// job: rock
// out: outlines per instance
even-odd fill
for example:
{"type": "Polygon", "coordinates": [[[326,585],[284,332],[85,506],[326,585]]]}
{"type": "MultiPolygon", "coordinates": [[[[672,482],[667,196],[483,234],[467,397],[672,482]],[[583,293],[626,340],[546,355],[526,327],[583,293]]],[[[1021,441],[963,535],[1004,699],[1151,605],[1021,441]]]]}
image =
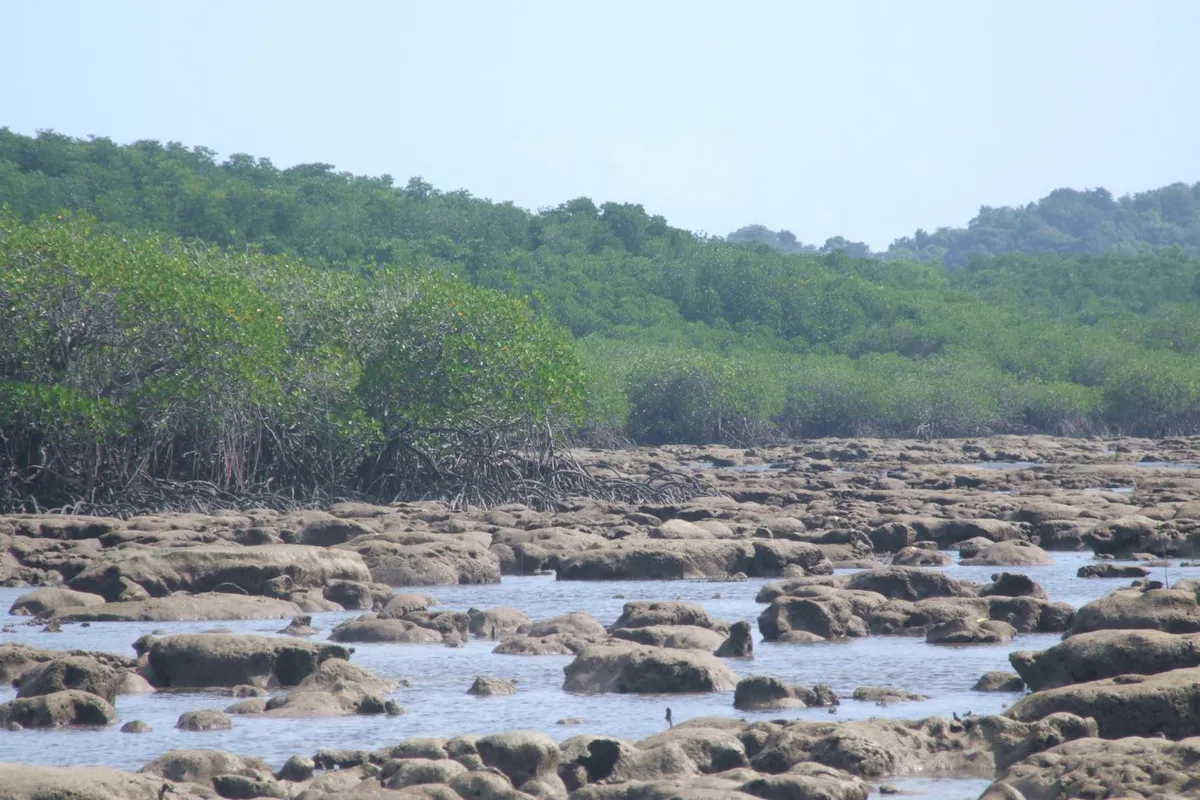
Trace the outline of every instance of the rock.
{"type": "Polygon", "coordinates": [[[312,759],[301,755],[292,755],[275,775],[276,779],[281,781],[302,782],[310,780],[314,775],[315,765],[312,759]]]}
{"type": "Polygon", "coordinates": [[[713,652],[725,641],[724,635],[716,631],[692,625],[663,625],[633,628],[618,628],[613,631],[613,637],[650,646],[680,649],[692,649],[713,652]]]}
{"type": "Polygon", "coordinates": [[[339,546],[337,550],[352,551],[360,555],[370,570],[371,580],[394,586],[415,586],[499,583],[501,577],[500,562],[497,556],[485,547],[454,540],[406,544],[388,540],[386,536],[377,536],[339,546]]]}
{"type": "Polygon", "coordinates": [[[821,685],[811,688],[798,684],[790,684],[776,678],[765,676],[752,676],[741,680],[736,685],[733,704],[736,709],[743,711],[754,711],[821,706],[836,706],[840,702],[829,686],[821,685]]]}
{"type": "Polygon", "coordinates": [[[407,614],[416,611],[422,611],[438,604],[436,599],[426,594],[410,593],[395,593],[388,600],[378,615],[383,618],[401,618],[407,614]]]}
{"type": "Polygon", "coordinates": [[[736,658],[749,658],[753,656],[754,644],[752,630],[748,622],[739,621],[731,625],[728,636],[713,654],[719,657],[736,658]]]}
{"type": "Polygon", "coordinates": [[[1061,795],[1068,786],[1072,797],[1106,797],[1137,798],[1150,796],[1164,800],[1195,796],[1195,766],[1200,740],[1193,738],[1178,742],[1162,739],[1133,737],[1115,741],[1097,738],[1079,738],[1036,753],[1003,769],[980,800],[1014,800],[1021,797],[1030,800],[1050,800],[1061,795]]]}
{"type": "Polygon", "coordinates": [[[1035,502],[1028,503],[1011,513],[1010,518],[1016,521],[1037,525],[1056,520],[1072,520],[1078,518],[1081,512],[1078,508],[1065,504],[1049,502],[1035,502]]]}
{"type": "Polygon", "coordinates": [[[978,595],[978,587],[972,583],[951,578],[943,573],[914,567],[899,567],[893,566],[860,572],[851,576],[845,584],[845,589],[873,592],[888,598],[915,601],[933,597],[972,597],[978,595]]]}
{"type": "Polygon", "coordinates": [[[32,668],[68,656],[89,658],[118,670],[131,670],[137,667],[136,661],[112,654],[102,652],[45,650],[13,642],[0,644],[0,682],[10,683],[32,668]]]}
{"type": "Polygon", "coordinates": [[[383,767],[380,773],[380,779],[385,787],[392,790],[424,784],[447,784],[456,777],[467,773],[467,769],[456,761],[449,759],[407,758],[388,761],[383,767]]]}
{"type": "Polygon", "coordinates": [[[99,726],[113,724],[119,718],[112,705],[101,697],[86,691],[70,689],[48,694],[17,699],[0,706],[0,717],[6,724],[17,723],[23,727],[99,726]]]}
{"type": "Polygon", "coordinates": [[[995,519],[949,519],[938,521],[930,532],[930,538],[936,541],[941,549],[949,549],[950,545],[967,539],[984,538],[994,542],[999,542],[1024,539],[1025,535],[1021,528],[1009,522],[995,519]]]}
{"type": "Polygon", "coordinates": [[[1015,633],[1014,627],[1007,623],[993,620],[982,621],[959,619],[934,626],[927,632],[926,641],[931,644],[957,645],[962,644],[987,644],[1011,641],[1015,633]]]}
{"type": "Polygon", "coordinates": [[[472,635],[487,639],[498,639],[506,635],[514,634],[523,626],[532,622],[524,612],[515,608],[498,607],[484,610],[473,608],[468,611],[469,625],[469,630],[472,635]]]}
{"type": "Polygon", "coordinates": [[[315,546],[325,548],[345,543],[362,536],[374,536],[377,532],[371,528],[355,520],[335,518],[331,519],[317,519],[303,525],[295,536],[294,542],[298,544],[315,546]]]}
{"type": "Polygon", "coordinates": [[[983,586],[980,591],[981,596],[1033,597],[1043,599],[1048,599],[1048,594],[1040,585],[1026,574],[1002,572],[991,575],[992,583],[983,586]]]}
{"type": "Polygon", "coordinates": [[[821,549],[810,543],[756,540],[750,541],[678,541],[649,540],[635,544],[623,542],[614,546],[597,548],[561,558],[557,570],[558,580],[642,580],[726,578],[740,572],[750,576],[775,576],[791,565],[810,572],[829,572],[833,568],[821,549]]]}
{"type": "Polygon", "coordinates": [[[281,634],[293,637],[305,637],[315,635],[319,630],[312,627],[312,619],[311,615],[301,615],[292,618],[288,626],[277,632],[281,634]]]}
{"type": "Polygon", "coordinates": [[[961,560],[962,565],[981,566],[1045,566],[1054,564],[1053,557],[1036,545],[1025,541],[1012,540],[993,543],[974,556],[961,560]]]}
{"type": "Polygon", "coordinates": [[[25,698],[56,693],[67,690],[79,690],[99,696],[109,703],[115,702],[122,675],[112,667],[88,656],[65,656],[38,665],[22,673],[15,683],[18,698],[25,698]]]}
{"type": "Polygon", "coordinates": [[[1133,736],[1151,736],[1161,733],[1172,739],[1181,739],[1200,733],[1200,668],[1185,668],[1147,676],[1127,675],[1040,691],[1024,697],[1008,709],[1004,714],[1020,721],[1032,722],[1058,711],[1096,719],[1100,736],[1111,739],[1133,736]]]}
{"type": "Polygon", "coordinates": [[[865,702],[873,702],[880,705],[884,705],[896,702],[912,702],[928,700],[927,696],[901,689],[886,687],[877,687],[863,686],[855,689],[852,695],[854,700],[865,702]]]}
{"type": "Polygon", "coordinates": [[[182,634],[151,640],[146,651],[154,682],[160,687],[187,688],[246,685],[265,686],[295,686],[314,672],[323,661],[333,658],[348,659],[351,652],[343,647],[275,637],[227,634],[182,634]]]}
{"type": "Polygon", "coordinates": [[[1101,630],[1075,635],[1044,651],[1019,651],[1009,654],[1010,661],[1031,690],[1038,691],[1128,674],[1149,675],[1187,667],[1200,667],[1200,634],[1172,634],[1154,630],[1101,630]]]}
{"type": "Polygon", "coordinates": [[[442,643],[442,633],[434,629],[428,628],[406,620],[361,617],[340,624],[334,628],[329,637],[331,641],[342,642],[434,643],[442,643]]]}
{"type": "Polygon", "coordinates": [[[123,733],[150,733],[154,729],[147,723],[140,720],[133,720],[123,725],[120,730],[123,733]]]}
{"type": "Polygon", "coordinates": [[[481,675],[476,677],[472,685],[466,692],[471,695],[483,696],[511,695],[516,693],[517,689],[515,681],[499,679],[481,675]]]}
{"type": "MultiPolygon", "coordinates": [[[[706,774],[720,773],[746,767],[748,763],[745,747],[735,734],[740,727],[732,731],[708,726],[710,720],[703,719],[689,721],[674,728],[646,738],[637,743],[637,749],[644,752],[680,750],[699,773],[706,774]]],[[[710,719],[714,725],[728,723],[723,719],[710,719]]]]}
{"type": "Polygon", "coordinates": [[[740,786],[740,792],[765,800],[796,800],[800,798],[815,800],[867,800],[871,789],[863,780],[840,771],[815,765],[804,767],[804,773],[753,778],[740,786]]]}
{"type": "Polygon", "coordinates": [[[242,757],[226,752],[210,750],[188,750],[179,749],[169,751],[143,766],[140,772],[146,776],[157,776],[156,789],[161,788],[163,779],[177,784],[195,784],[212,787],[217,777],[235,775],[265,781],[273,779],[271,771],[265,762],[258,758],[242,757]]]}
{"type": "Polygon", "coordinates": [[[1025,682],[1016,674],[1005,671],[988,671],[983,674],[972,687],[972,691],[987,692],[1020,692],[1025,690],[1025,682]]]}
{"type": "Polygon", "coordinates": [[[53,612],[50,620],[57,623],[151,621],[286,619],[299,614],[301,610],[295,603],[266,597],[249,597],[220,593],[210,593],[195,595],[175,595],[141,601],[106,603],[102,605],[82,608],[66,608],[53,612]]]}
{"type": "Polygon", "coordinates": [[[23,595],[16,600],[10,608],[8,613],[17,616],[42,616],[64,608],[90,607],[103,604],[106,600],[98,595],[61,588],[41,588],[23,595]]]}
{"type": "Polygon", "coordinates": [[[952,561],[951,557],[937,550],[930,550],[913,546],[901,548],[893,557],[892,564],[898,566],[927,567],[937,567],[950,565],[952,561]]]}
{"type": "Polygon", "coordinates": [[[1150,629],[1173,633],[1200,633],[1200,612],[1195,591],[1183,589],[1154,589],[1146,591],[1135,588],[1119,590],[1082,606],[1076,613],[1067,636],[1098,630],[1111,629],[1150,629]]]}
{"type": "Polygon", "coordinates": [[[698,604],[678,601],[633,601],[625,604],[622,614],[612,626],[614,630],[624,628],[638,628],[654,626],[695,626],[723,632],[729,628],[727,624],[709,618],[706,611],[698,604]]]}
{"type": "Polygon", "coordinates": [[[233,722],[229,717],[220,711],[210,710],[201,710],[182,713],[176,723],[175,727],[181,730],[196,732],[233,729],[233,722]]]}
{"type": "MultiPolygon", "coordinates": [[[[831,592],[804,597],[782,596],[775,599],[758,617],[758,627],[765,641],[795,640],[794,636],[798,633],[811,635],[824,639],[835,639],[864,636],[870,632],[867,622],[857,613],[856,598],[841,592],[831,592]]],[[[885,600],[877,595],[877,605],[882,605],[885,600]]]]}
{"type": "Polygon", "coordinates": [[[613,692],[618,693],[680,693],[726,691],[734,689],[737,683],[737,676],[717,658],[707,653],[632,645],[594,645],[584,648],[564,670],[566,677],[563,688],[568,691],[591,693],[613,692]]]}
{"type": "Polygon", "coordinates": [[[370,582],[372,577],[362,558],[353,552],[298,545],[271,545],[250,547],[212,544],[178,548],[133,549],[109,551],[68,582],[69,588],[101,595],[112,603],[125,589],[122,579],[136,583],[154,597],[161,598],[178,591],[197,593],[211,592],[218,584],[228,583],[238,586],[250,594],[262,594],[264,582],[286,574],[297,589],[320,588],[334,580],[370,582]]]}
{"type": "Polygon", "coordinates": [[[653,528],[648,535],[653,539],[702,540],[714,539],[713,534],[707,530],[694,523],[679,519],[670,519],[653,528]]]}
{"type": "Polygon", "coordinates": [[[272,778],[253,778],[248,776],[223,774],[215,776],[212,780],[212,785],[217,794],[229,800],[249,800],[260,797],[279,798],[287,798],[291,795],[272,778]]]}
{"type": "Polygon", "coordinates": [[[391,588],[380,584],[368,584],[355,581],[337,580],[326,584],[322,589],[322,599],[328,602],[334,603],[347,610],[372,610],[377,604],[381,607],[391,599],[391,588]]]}
{"type": "Polygon", "coordinates": [[[1098,564],[1091,564],[1080,567],[1077,571],[1077,578],[1111,578],[1140,579],[1149,576],[1150,570],[1144,567],[1133,565],[1120,565],[1109,563],[1102,563],[1098,564]]]}
{"type": "Polygon", "coordinates": [[[544,655],[574,655],[581,651],[590,642],[575,640],[568,636],[529,637],[520,635],[505,638],[491,652],[498,655],[539,656],[544,655]]]}
{"type": "Polygon", "coordinates": [[[1127,558],[1138,552],[1151,552],[1161,557],[1175,554],[1175,545],[1169,542],[1169,538],[1159,534],[1160,522],[1140,515],[1131,515],[1101,522],[1087,532],[1084,537],[1085,542],[1098,555],[1109,555],[1119,558],[1127,558]]]}
{"type": "Polygon", "coordinates": [[[449,787],[453,790],[462,798],[471,798],[479,800],[524,800],[529,796],[515,790],[510,780],[503,775],[495,772],[466,772],[452,778],[448,783],[449,787]]]}
{"type": "Polygon", "coordinates": [[[559,747],[555,741],[541,732],[515,731],[481,737],[474,743],[478,754],[486,765],[497,769],[511,780],[513,784],[519,786],[536,779],[555,774],[559,761],[559,747]]]}
{"type": "Polygon", "coordinates": [[[560,616],[533,622],[522,626],[517,630],[520,634],[535,637],[543,637],[555,635],[568,635],[584,639],[592,638],[599,639],[607,637],[607,629],[587,612],[571,612],[560,616]]]}
{"type": "MultiPolygon", "coordinates": [[[[158,800],[164,783],[160,778],[101,767],[65,767],[0,763],[0,784],[5,800],[116,800],[158,800]]],[[[183,783],[174,786],[170,796],[174,800],[207,800],[216,796],[210,790],[191,784],[183,783]]]]}

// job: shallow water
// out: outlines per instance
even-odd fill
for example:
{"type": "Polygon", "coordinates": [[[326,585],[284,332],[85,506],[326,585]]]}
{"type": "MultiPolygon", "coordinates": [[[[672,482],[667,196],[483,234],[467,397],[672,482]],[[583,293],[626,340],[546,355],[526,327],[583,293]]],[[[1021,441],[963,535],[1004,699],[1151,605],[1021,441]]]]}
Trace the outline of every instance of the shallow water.
{"type": "MultiPolygon", "coordinates": [[[[412,681],[393,696],[408,712],[400,717],[361,717],[303,720],[234,716],[233,730],[199,733],[175,730],[174,723],[183,711],[226,708],[236,700],[222,695],[192,692],[119,697],[116,706],[123,722],[139,718],[153,725],[153,734],[120,734],[119,725],[97,730],[59,729],[0,732],[0,761],[48,764],[93,764],[135,769],[171,748],[208,748],[258,755],[277,767],[292,753],[311,754],[321,748],[376,748],[414,736],[447,736],[517,729],[539,729],[560,740],[585,731],[638,739],[663,730],[665,709],[670,705],[676,721],[713,714],[758,719],[830,719],[825,708],[745,714],[732,709],[732,692],[685,696],[575,695],[561,690],[567,656],[507,656],[491,654],[494,643],[476,640],[461,648],[428,645],[356,644],[353,661],[384,677],[412,681]],[[478,673],[518,680],[517,695],[478,699],[464,694],[478,673]],[[556,725],[565,716],[583,719],[581,726],[556,725]]],[[[835,718],[950,716],[951,712],[998,713],[1018,695],[973,693],[970,688],[982,672],[1007,668],[1010,650],[1047,648],[1059,641],[1058,635],[1020,635],[1010,644],[957,647],[928,646],[921,637],[878,637],[805,645],[757,644],[754,660],[729,662],[740,675],[765,674],[807,684],[826,683],[846,697],[859,685],[891,686],[929,695],[930,700],[881,706],[845,699],[835,718]]],[[[764,606],[753,600],[765,579],[731,583],[699,581],[657,582],[563,582],[543,577],[508,577],[499,585],[435,587],[429,590],[444,608],[514,606],[536,620],[574,610],[587,611],[607,625],[619,616],[625,601],[639,599],[682,599],[700,603],[713,617],[754,622],[764,606]]],[[[132,643],[142,634],[196,632],[221,628],[241,633],[274,634],[286,621],[143,623],[100,623],[64,626],[62,633],[44,633],[25,618],[0,616],[0,624],[16,623],[16,632],[0,634],[0,642],[18,641],[44,648],[104,650],[133,656],[132,643]]],[[[1028,573],[1055,598],[1078,606],[1130,582],[1125,579],[1078,579],[1074,572],[1092,559],[1089,553],[1055,553],[1055,566],[1008,569],[1028,573]]],[[[979,782],[956,781],[911,786],[929,796],[975,796],[979,782]]],[[[986,582],[999,567],[945,567],[953,577],[986,582]]],[[[319,640],[335,625],[362,612],[313,614],[319,640]]],[[[0,589],[0,608],[7,609],[26,589],[0,589]]],[[[1200,577],[1200,568],[1171,567],[1168,578],[1200,577]]],[[[13,689],[0,688],[0,703],[13,698],[13,689]]]]}

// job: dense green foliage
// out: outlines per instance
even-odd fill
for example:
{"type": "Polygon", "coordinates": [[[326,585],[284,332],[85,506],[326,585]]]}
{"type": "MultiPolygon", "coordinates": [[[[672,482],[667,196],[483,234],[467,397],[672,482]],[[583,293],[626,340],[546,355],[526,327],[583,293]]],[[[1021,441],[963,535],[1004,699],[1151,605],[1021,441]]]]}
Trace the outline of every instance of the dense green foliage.
{"type": "Polygon", "coordinates": [[[378,497],[428,485],[453,472],[465,448],[485,452],[511,436],[551,423],[577,425],[583,412],[583,379],[573,341],[558,325],[533,314],[523,301],[441,274],[375,269],[357,272],[312,268],[287,257],[244,256],[161,237],[100,232],[88,219],[46,218],[28,225],[0,216],[0,458],[6,469],[0,492],[4,505],[63,502],[145,479],[203,481],[230,492],[268,488],[365,490],[378,497]]]}
{"type": "MultiPolygon", "coordinates": [[[[172,410],[165,430],[188,423],[218,443],[217,419],[268,420],[245,430],[284,431],[284,453],[260,457],[268,476],[275,461],[314,465],[313,482],[354,472],[361,484],[396,474],[402,465],[386,441],[424,441],[412,434],[483,417],[528,426],[548,412],[587,420],[580,432],[608,442],[613,434],[647,442],[753,441],[776,435],[900,434],[959,435],[1004,431],[1164,433],[1200,429],[1200,279],[1196,214],[1177,186],[1116,201],[1099,192],[1059,192],[1025,209],[988,212],[964,232],[942,231],[893,248],[913,258],[861,258],[862,248],[838,238],[812,249],[753,231],[737,243],[680,231],[636,205],[574,200],[536,213],[411,181],[353,176],[320,164],[278,169],[265,160],[145,141],[125,146],[46,133],[30,138],[0,130],[0,201],[27,223],[68,208],[94,215],[101,234],[77,234],[95,247],[137,246],[161,254],[164,293],[154,320],[184,319],[155,347],[177,349],[123,367],[114,348],[94,357],[96,377],[54,380],[76,394],[49,399],[11,388],[5,402],[25,415],[61,408],[86,439],[101,422],[119,436],[172,410]],[[169,355],[179,365],[212,346],[216,336],[221,354],[194,379],[176,367],[169,380],[151,369],[169,355]],[[190,296],[204,280],[241,304],[217,310],[190,296]],[[1069,232],[1077,244],[1051,248],[1046,227],[1069,232]],[[1117,241],[1097,232],[1119,218],[1117,241]],[[260,308],[282,328],[261,329],[260,308]],[[112,393],[103,381],[133,374],[112,393]],[[224,417],[217,403],[242,404],[224,417]],[[514,330],[529,343],[513,350],[514,330]]],[[[4,336],[27,337],[43,323],[22,307],[4,336]]],[[[27,357],[44,370],[64,369],[44,343],[27,357]]]]}
{"type": "Polygon", "coordinates": [[[800,243],[789,230],[773,231],[761,225],[747,225],[726,237],[730,242],[768,245],[784,253],[844,251],[853,256],[940,263],[948,267],[961,267],[974,257],[989,257],[1011,253],[1034,254],[1112,254],[1132,256],[1164,252],[1176,247],[1191,255],[1200,255],[1200,184],[1177,183],[1154,190],[1117,198],[1104,189],[1087,190],[1057,189],[1041,200],[1021,207],[982,207],[966,228],[941,227],[931,234],[919,229],[914,235],[897,239],[884,252],[872,253],[867,245],[837,237],[828,240],[821,248],[800,243]]]}

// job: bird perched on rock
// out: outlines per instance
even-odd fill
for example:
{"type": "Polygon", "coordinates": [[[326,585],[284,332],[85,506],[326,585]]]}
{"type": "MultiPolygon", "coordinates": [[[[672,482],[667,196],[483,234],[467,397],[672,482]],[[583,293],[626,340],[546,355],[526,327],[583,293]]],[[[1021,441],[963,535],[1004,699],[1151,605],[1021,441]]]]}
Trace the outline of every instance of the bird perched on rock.
{"type": "Polygon", "coordinates": [[[673,723],[672,712],[669,706],[666,710],[665,719],[668,723],[669,727],[673,728],[673,723]]]}

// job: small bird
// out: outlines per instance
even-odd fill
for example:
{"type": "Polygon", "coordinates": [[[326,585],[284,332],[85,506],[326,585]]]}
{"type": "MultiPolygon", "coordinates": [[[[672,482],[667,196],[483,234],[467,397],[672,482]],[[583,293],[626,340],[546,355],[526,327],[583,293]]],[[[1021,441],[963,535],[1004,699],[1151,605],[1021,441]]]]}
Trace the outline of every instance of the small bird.
{"type": "Polygon", "coordinates": [[[959,716],[957,712],[953,710],[952,715],[952,717],[954,721],[961,721],[959,716]]]}
{"type": "Polygon", "coordinates": [[[669,727],[673,728],[673,721],[672,712],[669,706],[666,710],[665,719],[668,723],[669,727]]]}

